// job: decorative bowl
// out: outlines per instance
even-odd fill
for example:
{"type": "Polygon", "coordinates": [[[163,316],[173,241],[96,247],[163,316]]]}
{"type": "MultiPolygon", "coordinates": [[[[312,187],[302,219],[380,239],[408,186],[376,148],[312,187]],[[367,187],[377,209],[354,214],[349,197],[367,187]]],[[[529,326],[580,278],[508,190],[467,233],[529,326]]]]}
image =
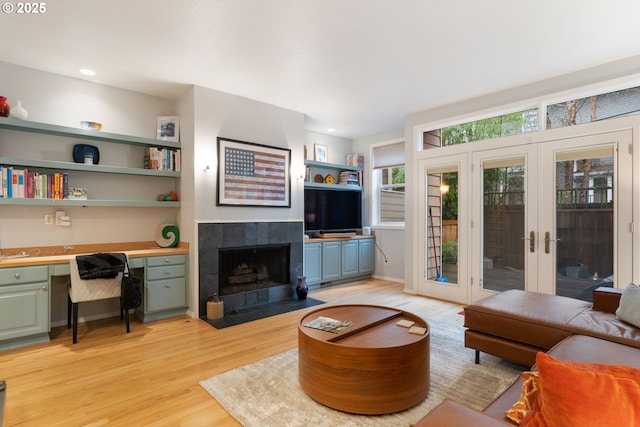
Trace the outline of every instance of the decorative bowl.
{"type": "Polygon", "coordinates": [[[102,127],[102,124],[98,122],[88,121],[81,121],[81,128],[91,130],[100,131],[102,127]]]}

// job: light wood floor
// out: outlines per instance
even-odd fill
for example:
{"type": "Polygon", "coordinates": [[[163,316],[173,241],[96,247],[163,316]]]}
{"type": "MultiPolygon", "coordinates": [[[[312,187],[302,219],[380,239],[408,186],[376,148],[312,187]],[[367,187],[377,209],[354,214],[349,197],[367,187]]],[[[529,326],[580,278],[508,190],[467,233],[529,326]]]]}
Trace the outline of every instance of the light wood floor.
{"type": "MultiPolygon", "coordinates": [[[[201,320],[184,317],[144,324],[133,320],[131,333],[127,335],[118,317],[79,325],[78,343],[72,346],[70,330],[63,327],[52,330],[50,343],[0,352],[0,378],[7,381],[4,426],[184,426],[239,426],[200,385],[199,381],[229,370],[296,347],[297,343],[297,320],[314,307],[224,329],[217,330],[201,320]]],[[[367,280],[344,285],[329,287],[310,292],[310,296],[331,304],[344,303],[374,304],[400,308],[426,318],[462,325],[461,306],[404,293],[402,284],[377,280],[367,280]]]]}

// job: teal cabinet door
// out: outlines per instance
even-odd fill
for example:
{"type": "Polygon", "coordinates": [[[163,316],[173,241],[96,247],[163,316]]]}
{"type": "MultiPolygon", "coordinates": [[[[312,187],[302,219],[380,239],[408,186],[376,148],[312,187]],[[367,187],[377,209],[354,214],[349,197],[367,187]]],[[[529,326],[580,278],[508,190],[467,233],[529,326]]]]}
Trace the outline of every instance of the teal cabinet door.
{"type": "Polygon", "coordinates": [[[153,281],[148,283],[147,288],[147,295],[146,304],[147,312],[151,313],[181,307],[186,307],[187,303],[186,298],[186,286],[184,278],[175,278],[153,281]]]}
{"type": "Polygon", "coordinates": [[[333,241],[331,242],[326,242],[322,243],[322,280],[326,281],[340,278],[342,274],[341,261],[341,251],[342,243],[339,241],[333,241]]]}
{"type": "Polygon", "coordinates": [[[358,240],[350,240],[342,242],[342,276],[347,276],[354,275],[358,274],[358,240]]]}
{"type": "Polygon", "coordinates": [[[374,239],[363,239],[358,241],[359,247],[358,255],[359,257],[359,273],[373,273],[375,265],[375,250],[374,239]]]}
{"type": "Polygon", "coordinates": [[[304,274],[306,277],[307,284],[313,284],[321,282],[322,278],[322,272],[321,268],[322,264],[322,243],[306,243],[304,246],[304,274]]]}
{"type": "Polygon", "coordinates": [[[40,334],[46,334],[49,330],[49,298],[48,281],[32,283],[20,285],[0,286],[0,341],[40,334]]]}

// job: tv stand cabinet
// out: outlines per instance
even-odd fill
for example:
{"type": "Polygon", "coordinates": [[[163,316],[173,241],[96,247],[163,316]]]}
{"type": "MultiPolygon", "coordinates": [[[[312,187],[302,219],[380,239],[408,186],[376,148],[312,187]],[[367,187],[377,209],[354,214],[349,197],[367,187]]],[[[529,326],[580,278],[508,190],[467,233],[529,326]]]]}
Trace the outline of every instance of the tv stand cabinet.
{"type": "Polygon", "coordinates": [[[305,240],[304,249],[304,272],[307,283],[311,289],[317,288],[323,285],[333,285],[371,277],[375,264],[375,236],[357,236],[344,239],[322,239],[314,238],[305,240]]]}

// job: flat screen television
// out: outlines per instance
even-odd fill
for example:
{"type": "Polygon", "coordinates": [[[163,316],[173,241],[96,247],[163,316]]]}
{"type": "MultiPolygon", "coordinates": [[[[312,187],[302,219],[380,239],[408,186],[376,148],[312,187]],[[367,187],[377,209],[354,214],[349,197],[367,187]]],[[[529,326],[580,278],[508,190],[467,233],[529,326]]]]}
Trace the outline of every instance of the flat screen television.
{"type": "Polygon", "coordinates": [[[332,232],[351,232],[362,227],[362,194],[360,191],[344,190],[338,190],[316,189],[308,188],[304,190],[305,198],[304,202],[305,212],[304,216],[305,228],[305,233],[332,232]]]}

